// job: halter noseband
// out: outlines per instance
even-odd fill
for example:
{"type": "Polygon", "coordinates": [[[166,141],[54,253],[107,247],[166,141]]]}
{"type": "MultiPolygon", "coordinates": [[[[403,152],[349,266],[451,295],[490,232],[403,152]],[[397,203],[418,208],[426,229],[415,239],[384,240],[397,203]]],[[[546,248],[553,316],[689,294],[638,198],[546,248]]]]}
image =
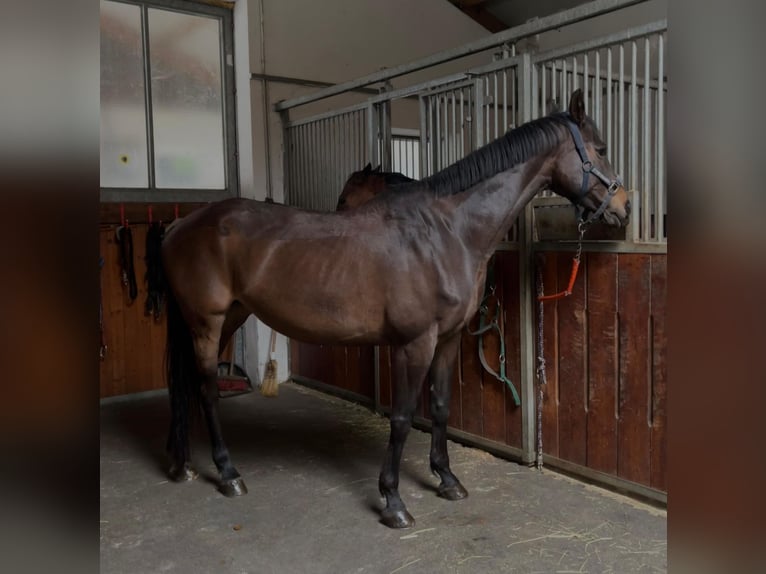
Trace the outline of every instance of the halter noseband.
{"type": "Polygon", "coordinates": [[[578,125],[570,118],[567,123],[577,151],[582,162],[583,178],[580,192],[575,203],[578,215],[578,219],[581,224],[588,225],[597,219],[603,214],[611,199],[622,185],[622,182],[618,176],[613,181],[606,177],[601,171],[596,168],[588,157],[584,142],[578,125]],[[589,177],[591,173],[601,181],[607,188],[607,193],[599,207],[586,220],[582,217],[585,210],[582,201],[588,192],[589,177]]]}

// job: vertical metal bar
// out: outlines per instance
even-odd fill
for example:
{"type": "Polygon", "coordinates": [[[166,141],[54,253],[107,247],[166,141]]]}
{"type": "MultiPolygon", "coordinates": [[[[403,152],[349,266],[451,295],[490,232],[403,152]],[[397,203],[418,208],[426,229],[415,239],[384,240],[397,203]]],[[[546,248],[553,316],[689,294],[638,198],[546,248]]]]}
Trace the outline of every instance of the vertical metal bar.
{"type": "MultiPolygon", "coordinates": [[[[524,208],[523,215],[519,218],[521,227],[519,235],[519,295],[520,317],[519,323],[520,347],[520,378],[519,382],[522,400],[521,410],[522,420],[522,436],[521,445],[523,462],[528,463],[534,461],[536,440],[535,377],[535,363],[533,281],[533,206],[530,201],[524,208]]],[[[522,107],[520,122],[529,121],[531,114],[531,62],[529,54],[523,54],[518,86],[519,92],[519,101],[522,107]]]]}
{"type": "Polygon", "coordinates": [[[478,78],[475,80],[474,101],[474,111],[473,116],[475,127],[475,132],[473,149],[475,150],[484,145],[484,82],[483,78],[478,78]]]}
{"type": "Polygon", "coordinates": [[[367,144],[369,163],[374,166],[378,164],[377,143],[377,121],[376,116],[377,116],[375,104],[369,103],[367,107],[367,144]]]}
{"type": "Polygon", "coordinates": [[[584,102],[586,114],[593,116],[594,115],[593,110],[590,109],[589,105],[590,101],[589,94],[589,67],[588,56],[586,52],[583,56],[584,61],[583,64],[583,82],[584,102]]]}
{"type": "Polygon", "coordinates": [[[482,146],[489,142],[491,138],[490,113],[490,108],[489,103],[490,99],[489,82],[489,78],[485,75],[484,80],[485,98],[483,102],[483,112],[485,120],[485,126],[484,135],[485,141],[482,142],[482,146]]]}
{"type": "Polygon", "coordinates": [[[507,94],[507,82],[508,84],[507,70],[503,68],[502,75],[503,73],[502,90],[502,108],[503,112],[502,133],[507,132],[509,128],[508,119],[508,106],[509,104],[507,94]]]}
{"type": "Polygon", "coordinates": [[[544,63],[540,68],[541,72],[541,90],[540,107],[541,105],[539,116],[547,115],[548,110],[547,107],[547,67],[544,63]]]}
{"type": "MultiPolygon", "coordinates": [[[[578,63],[577,56],[575,55],[571,57],[573,61],[572,66],[572,92],[578,89],[579,85],[578,74],[578,63]]],[[[586,108],[586,114],[587,112],[587,106],[586,108]]]]}
{"type": "Polygon", "coordinates": [[[156,187],[156,169],[154,153],[153,104],[151,73],[151,61],[149,35],[148,7],[145,5],[141,7],[141,29],[143,49],[143,67],[145,88],[144,92],[145,96],[145,112],[147,147],[148,188],[152,189],[156,187]]]}
{"type": "Polygon", "coordinates": [[[604,124],[602,115],[601,98],[601,94],[600,63],[600,52],[598,49],[595,54],[595,66],[594,89],[594,100],[595,110],[594,114],[601,133],[603,134],[603,126],[604,124]]]}
{"type": "Polygon", "coordinates": [[[617,157],[612,147],[612,137],[614,129],[612,121],[612,92],[613,88],[612,83],[612,48],[610,47],[607,51],[607,76],[606,83],[607,105],[607,118],[606,122],[607,128],[607,146],[608,156],[612,164],[616,166],[617,164],[615,157],[617,157]]]}
{"type": "Polygon", "coordinates": [[[562,93],[561,104],[563,109],[567,109],[570,97],[569,90],[568,92],[569,84],[567,74],[567,63],[566,58],[563,58],[562,73],[561,89],[562,93]]]}
{"type": "Polygon", "coordinates": [[[656,228],[658,241],[664,241],[665,235],[665,223],[664,219],[665,209],[665,155],[664,98],[664,35],[660,34],[658,38],[658,80],[657,95],[658,99],[657,110],[657,156],[656,171],[657,175],[656,192],[657,204],[656,202],[657,223],[656,228]]]}
{"type": "Polygon", "coordinates": [[[434,172],[438,172],[445,167],[443,160],[443,149],[441,129],[441,95],[435,95],[435,108],[436,114],[434,119],[435,127],[435,136],[434,140],[435,150],[435,156],[434,172]]]}
{"type": "Polygon", "coordinates": [[[436,124],[439,124],[436,120],[436,96],[429,96],[428,101],[429,105],[428,122],[429,126],[428,131],[428,139],[429,151],[428,155],[429,161],[427,175],[432,175],[438,171],[437,165],[438,155],[437,157],[438,149],[436,138],[436,124]]]}
{"type": "Polygon", "coordinates": [[[497,72],[494,72],[492,78],[493,76],[493,96],[494,118],[494,139],[497,139],[499,136],[499,113],[498,90],[498,83],[497,72]]]}
{"type": "Polygon", "coordinates": [[[420,94],[419,99],[420,143],[420,163],[419,167],[420,171],[417,178],[418,179],[422,178],[426,172],[427,160],[427,147],[429,134],[428,131],[427,122],[428,106],[426,97],[420,94]]]}
{"type": "MultiPolygon", "coordinates": [[[[642,155],[643,173],[641,184],[642,196],[644,200],[645,213],[644,222],[644,239],[648,240],[652,238],[651,229],[651,199],[655,192],[652,188],[649,177],[649,172],[651,164],[650,155],[651,134],[650,113],[650,99],[651,95],[650,80],[650,47],[649,38],[645,38],[644,62],[643,111],[643,151],[642,155]]],[[[655,220],[657,216],[655,213],[655,220]]]]}
{"type": "MultiPolygon", "coordinates": [[[[637,46],[636,41],[631,41],[631,73],[630,106],[630,157],[629,161],[630,183],[632,189],[638,189],[638,137],[639,133],[638,118],[638,101],[637,78],[637,46]]],[[[642,213],[641,218],[646,219],[649,214],[642,213]]]]}
{"type": "Polygon", "coordinates": [[[460,146],[459,153],[461,158],[465,156],[465,115],[464,111],[465,101],[464,95],[465,89],[461,87],[460,92],[460,146]]]}
{"type": "MultiPolygon", "coordinates": [[[[517,83],[518,66],[514,66],[511,77],[512,87],[511,85],[512,114],[511,125],[506,127],[506,131],[511,128],[515,128],[518,124],[517,95],[518,81],[517,83]]],[[[514,57],[515,55],[515,44],[514,46],[514,57]]]]}
{"type": "Polygon", "coordinates": [[[619,56],[618,94],[618,99],[619,109],[618,113],[619,129],[618,138],[619,150],[618,154],[619,160],[619,170],[624,179],[627,175],[625,169],[625,123],[626,119],[625,114],[624,89],[624,45],[620,45],[619,56]]]}
{"type": "Polygon", "coordinates": [[[551,63],[551,98],[554,103],[558,103],[559,102],[557,90],[557,71],[555,61],[551,63]]]}
{"type": "Polygon", "coordinates": [[[535,64],[531,68],[531,107],[532,118],[536,118],[539,117],[538,110],[539,101],[538,80],[538,74],[539,68],[535,64]]]}
{"type": "Polygon", "coordinates": [[[451,163],[455,163],[458,159],[457,130],[457,122],[456,99],[456,92],[453,90],[451,93],[451,111],[452,113],[451,118],[452,122],[451,131],[451,138],[452,154],[451,163]]]}

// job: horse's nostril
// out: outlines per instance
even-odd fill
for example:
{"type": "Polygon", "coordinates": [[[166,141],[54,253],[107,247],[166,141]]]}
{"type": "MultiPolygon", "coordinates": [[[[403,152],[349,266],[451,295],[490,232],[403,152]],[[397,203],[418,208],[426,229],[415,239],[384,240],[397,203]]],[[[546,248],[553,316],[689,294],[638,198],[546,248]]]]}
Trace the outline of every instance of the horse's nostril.
{"type": "Polygon", "coordinates": [[[631,204],[629,200],[625,202],[625,209],[626,215],[630,215],[631,211],[631,204]]]}

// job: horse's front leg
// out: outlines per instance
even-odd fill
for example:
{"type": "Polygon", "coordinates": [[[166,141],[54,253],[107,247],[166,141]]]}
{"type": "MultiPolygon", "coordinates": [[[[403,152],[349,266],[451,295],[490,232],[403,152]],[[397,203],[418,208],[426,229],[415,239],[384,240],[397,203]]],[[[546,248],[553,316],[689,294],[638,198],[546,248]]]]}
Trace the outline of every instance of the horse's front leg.
{"type": "Polygon", "coordinates": [[[432,435],[430,457],[430,466],[432,471],[440,477],[441,482],[438,488],[438,495],[449,500],[458,500],[466,497],[468,493],[450,469],[448,456],[446,431],[450,402],[452,377],[458,353],[460,337],[460,331],[449,339],[440,344],[436,349],[433,363],[429,372],[429,379],[431,394],[430,410],[432,421],[432,435]]]}
{"type": "Polygon", "coordinates": [[[218,408],[217,368],[218,360],[218,338],[199,338],[195,344],[202,380],[201,404],[209,432],[212,450],[212,457],[220,475],[219,490],[228,497],[242,495],[247,493],[247,488],[239,473],[232,463],[228,449],[223,439],[218,408]]]}
{"type": "Polygon", "coordinates": [[[436,338],[435,329],[422,337],[404,346],[396,348],[393,353],[393,371],[396,388],[395,398],[390,421],[390,438],[379,480],[380,493],[386,498],[386,506],[382,513],[382,523],[391,528],[406,528],[414,525],[414,519],[407,510],[398,492],[400,461],[405,441],[410,431],[419,393],[433,356],[436,338]]]}

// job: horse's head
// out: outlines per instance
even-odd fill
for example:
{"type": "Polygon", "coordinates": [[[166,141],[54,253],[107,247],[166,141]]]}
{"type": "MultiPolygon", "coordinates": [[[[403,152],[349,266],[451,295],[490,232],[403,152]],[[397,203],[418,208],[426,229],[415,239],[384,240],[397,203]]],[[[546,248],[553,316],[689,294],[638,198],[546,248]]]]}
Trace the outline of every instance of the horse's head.
{"type": "Polygon", "coordinates": [[[551,187],[553,191],[567,198],[583,210],[582,217],[587,221],[595,220],[599,218],[614,226],[623,226],[627,225],[631,208],[627,193],[607,158],[607,150],[595,124],[585,113],[583,93],[578,89],[571,96],[566,124],[570,135],[561,147],[554,166],[551,187]]]}
{"type": "Polygon", "coordinates": [[[343,211],[357,207],[365,203],[390,186],[413,181],[412,179],[397,172],[383,172],[380,165],[374,170],[369,163],[363,170],[352,173],[345,184],[337,204],[336,211],[343,211]]]}
{"type": "Polygon", "coordinates": [[[380,174],[380,165],[374,170],[369,162],[363,170],[357,171],[352,173],[346,182],[338,201],[336,211],[343,211],[354,208],[368,201],[377,194],[384,185],[384,181],[380,174]]]}

